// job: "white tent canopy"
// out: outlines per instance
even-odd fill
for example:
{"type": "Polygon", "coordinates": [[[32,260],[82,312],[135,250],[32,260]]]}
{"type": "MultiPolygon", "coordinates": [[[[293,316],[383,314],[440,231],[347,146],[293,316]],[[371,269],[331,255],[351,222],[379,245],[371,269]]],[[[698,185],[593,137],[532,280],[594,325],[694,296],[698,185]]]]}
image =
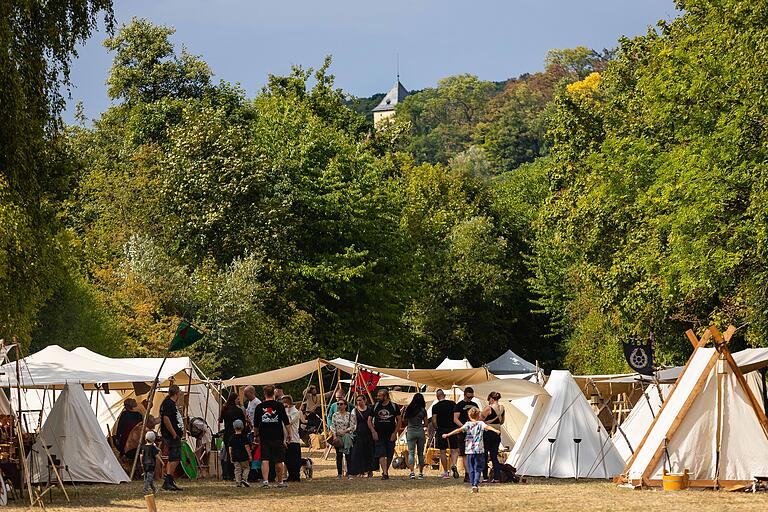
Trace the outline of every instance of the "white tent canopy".
{"type": "MultiPolygon", "coordinates": [[[[207,383],[202,383],[207,379],[190,357],[169,357],[163,362],[163,358],[111,358],[92,351],[84,347],[77,347],[71,353],[94,360],[92,361],[107,366],[117,364],[122,366],[140,369],[148,374],[156,375],[162,366],[160,380],[165,381],[171,377],[175,378],[175,383],[180,386],[184,397],[189,396],[187,413],[190,418],[199,417],[203,418],[212,431],[216,431],[219,413],[219,403],[218,392],[207,383]],[[189,386],[190,378],[194,382],[200,382],[189,386]]],[[[115,425],[127,398],[135,398],[140,402],[143,395],[137,396],[134,390],[107,393],[102,390],[97,390],[89,401],[96,412],[99,423],[103,431],[107,434],[107,427],[115,425]]],[[[154,406],[151,412],[154,416],[159,416],[159,407],[164,397],[164,392],[158,391],[154,401],[154,406]]]]}
{"type": "Polygon", "coordinates": [[[436,368],[440,370],[449,369],[465,369],[474,368],[471,364],[466,358],[460,359],[451,359],[446,357],[436,368]]]}
{"type": "MultiPolygon", "coordinates": [[[[160,369],[162,358],[110,358],[80,346],[70,352],[54,344],[24,359],[21,363],[22,401],[21,405],[23,425],[26,430],[33,431],[46,420],[60,391],[56,391],[66,382],[79,383],[89,389],[86,393],[91,407],[96,414],[101,430],[107,435],[108,428],[114,426],[127,398],[136,398],[134,383],[139,382],[146,391],[160,369]],[[60,363],[70,369],[66,372],[59,369],[60,363]],[[102,386],[96,387],[96,384],[108,384],[109,392],[102,386]],[[45,373],[47,368],[54,368],[49,376],[45,373]]],[[[160,375],[161,387],[167,387],[173,377],[186,396],[191,375],[193,384],[189,390],[189,415],[204,417],[211,428],[216,429],[218,414],[218,395],[205,382],[205,377],[189,357],[167,358],[160,375]]],[[[10,395],[14,411],[19,409],[17,393],[13,391],[10,395]]],[[[162,399],[160,390],[154,404],[153,414],[157,415],[157,410],[162,399]]],[[[12,368],[15,376],[15,362],[5,365],[12,368]]]]}
{"type": "MultiPolygon", "coordinates": [[[[739,375],[726,359],[722,359],[716,348],[698,348],[694,352],[641,444],[627,464],[624,476],[634,484],[659,485],[664,467],[675,473],[688,469],[692,487],[708,487],[749,483],[756,476],[768,474],[768,435],[763,424],[765,415],[753,399],[759,401],[746,382],[742,385],[739,375]]],[[[727,355],[727,349],[723,348],[723,356],[727,355]]]]}
{"type": "MultiPolygon", "coordinates": [[[[134,389],[134,383],[150,383],[155,379],[159,364],[152,369],[101,356],[88,351],[92,354],[98,356],[100,361],[89,355],[68,351],[57,345],[50,345],[36,353],[24,358],[19,362],[20,370],[20,382],[16,383],[16,363],[14,362],[0,366],[0,385],[6,387],[39,388],[63,387],[66,383],[79,383],[87,389],[95,389],[106,383],[112,389],[134,389]]],[[[181,380],[185,374],[178,374],[176,380],[181,380]]],[[[161,376],[171,376],[170,372],[161,376]]]]}
{"type": "Polygon", "coordinates": [[[49,477],[48,472],[48,458],[44,446],[50,446],[49,452],[65,466],[60,477],[65,481],[99,483],[117,483],[130,481],[128,476],[118,462],[101,431],[81,385],[77,384],[67,384],[56,401],[28,457],[31,477],[33,482],[47,482],[49,477]]]}
{"type": "MultiPolygon", "coordinates": [[[[415,386],[415,382],[390,375],[382,374],[378,386],[389,387],[397,386],[408,387],[415,386]]],[[[344,358],[335,358],[328,361],[328,363],[350,375],[354,374],[355,368],[355,362],[344,358]]],[[[358,363],[359,366],[367,367],[368,365],[358,363]]]]}
{"type": "Polygon", "coordinates": [[[517,468],[519,474],[537,476],[599,478],[607,478],[620,474],[624,463],[585,397],[568,371],[556,370],[551,373],[545,388],[550,397],[542,396],[537,398],[533,411],[510,455],[507,462],[517,468]]]}

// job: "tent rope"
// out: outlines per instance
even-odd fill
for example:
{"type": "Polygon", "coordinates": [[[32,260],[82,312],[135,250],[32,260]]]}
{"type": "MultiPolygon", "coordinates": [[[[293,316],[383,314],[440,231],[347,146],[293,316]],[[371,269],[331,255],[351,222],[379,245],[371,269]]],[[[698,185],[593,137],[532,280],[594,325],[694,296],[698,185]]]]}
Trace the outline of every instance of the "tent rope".
{"type": "Polygon", "coordinates": [[[523,461],[517,464],[517,466],[523,466],[533,454],[542,442],[546,439],[548,434],[552,431],[552,429],[559,425],[561,421],[570,408],[577,402],[580,397],[581,396],[577,396],[563,411],[561,415],[557,418],[545,433],[543,437],[538,441],[528,454],[523,460],[523,461]]]}

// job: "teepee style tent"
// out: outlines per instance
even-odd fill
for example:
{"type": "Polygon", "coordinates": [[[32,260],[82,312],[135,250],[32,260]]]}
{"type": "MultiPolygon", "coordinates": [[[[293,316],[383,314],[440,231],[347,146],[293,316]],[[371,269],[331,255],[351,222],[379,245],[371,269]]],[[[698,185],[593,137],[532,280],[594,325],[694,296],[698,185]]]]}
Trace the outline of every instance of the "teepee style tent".
{"type": "Polygon", "coordinates": [[[62,480],[66,481],[115,484],[129,481],[128,476],[119,464],[99,426],[93,411],[80,384],[67,384],[58,397],[28,457],[32,482],[47,482],[49,477],[48,472],[48,458],[44,445],[49,447],[50,454],[61,461],[62,465],[66,467],[61,473],[62,480]]]}
{"type": "Polygon", "coordinates": [[[627,464],[622,479],[636,485],[661,486],[663,470],[679,473],[688,469],[691,487],[724,487],[749,484],[755,476],[768,474],[768,421],[756,397],[726,346],[736,328],[730,327],[724,336],[713,326],[707,329],[701,339],[697,340],[691,330],[686,333],[696,348],[644,438],[627,464]],[[704,348],[710,339],[715,343],[715,348],[704,348]]]}
{"type": "Polygon", "coordinates": [[[607,478],[620,474],[624,463],[569,371],[557,370],[552,372],[545,387],[550,396],[538,396],[533,411],[506,462],[517,468],[519,475],[548,476],[562,478],[580,477],[585,478],[607,478]]]}
{"type": "Polygon", "coordinates": [[[503,375],[526,374],[536,373],[537,369],[536,366],[527,361],[509,349],[506,352],[494,360],[484,365],[491,373],[497,376],[503,375]]]}

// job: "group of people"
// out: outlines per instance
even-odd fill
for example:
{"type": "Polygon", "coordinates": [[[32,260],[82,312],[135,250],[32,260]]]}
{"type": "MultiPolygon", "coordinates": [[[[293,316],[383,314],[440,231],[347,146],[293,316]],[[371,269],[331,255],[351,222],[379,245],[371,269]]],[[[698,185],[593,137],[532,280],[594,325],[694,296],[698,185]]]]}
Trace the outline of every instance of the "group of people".
{"type": "Polygon", "coordinates": [[[230,393],[219,420],[224,426],[223,435],[225,466],[234,469],[233,474],[225,473],[223,478],[235,480],[238,487],[249,487],[248,477],[251,467],[251,463],[255,461],[261,472],[262,486],[268,487],[271,475],[279,487],[286,487],[289,481],[300,481],[301,449],[300,428],[305,416],[295,407],[292,397],[284,394],[283,388],[279,385],[268,385],[263,388],[264,401],[257,398],[254,386],[248,386],[242,391],[247,403],[245,410],[240,406],[238,393],[230,393]]]}
{"type": "MultiPolygon", "coordinates": [[[[406,406],[400,407],[391,400],[389,389],[378,389],[375,403],[369,403],[366,395],[355,396],[352,404],[340,386],[331,392],[335,396],[324,418],[336,456],[337,478],[373,477],[374,472],[381,471],[381,480],[388,480],[398,438],[404,433],[407,444],[407,463],[410,479],[423,479],[426,462],[425,452],[432,439],[440,454],[441,478],[460,478],[457,459],[462,458],[465,481],[470,483],[474,493],[483,479],[492,482],[499,481],[501,464],[498,459],[500,432],[505,416],[499,392],[491,392],[484,407],[475,397],[472,387],[464,388],[462,400],[455,402],[447,398],[443,389],[435,391],[436,400],[429,409],[422,393],[416,393],[406,406]],[[488,462],[493,473],[488,478],[488,462]]],[[[241,405],[238,393],[230,393],[218,419],[222,425],[224,478],[235,482],[238,487],[249,487],[248,476],[255,467],[264,488],[272,481],[281,488],[291,481],[299,481],[302,463],[301,452],[301,436],[305,429],[315,427],[322,416],[322,402],[314,389],[308,387],[298,408],[280,385],[263,386],[263,401],[259,399],[253,386],[244,387],[245,406],[241,405]]],[[[160,409],[160,434],[167,459],[164,469],[163,490],[181,491],[174,479],[174,474],[181,458],[181,440],[185,425],[176,403],[180,395],[179,386],[171,385],[160,409]]],[[[157,464],[161,464],[153,425],[149,424],[141,451],[141,462],[145,472],[145,493],[156,492],[153,479],[157,464]]],[[[139,414],[126,415],[126,422],[138,422],[139,414]]]]}
{"type": "Polygon", "coordinates": [[[423,395],[416,392],[408,405],[402,408],[393,402],[387,389],[379,389],[376,403],[370,407],[363,395],[357,396],[352,411],[341,390],[336,394],[336,410],[332,412],[330,427],[333,445],[336,450],[337,477],[343,478],[344,460],[347,467],[347,477],[363,476],[372,477],[375,470],[381,470],[381,480],[389,480],[389,470],[394,458],[396,441],[404,431],[407,444],[409,479],[423,479],[426,462],[425,452],[429,439],[434,439],[436,447],[440,450],[441,478],[460,478],[457,466],[459,457],[463,458],[465,479],[476,493],[482,477],[490,482],[499,482],[501,467],[498,455],[501,440],[499,428],[505,421],[504,407],[500,404],[501,394],[493,391],[488,397],[488,405],[484,406],[474,398],[474,390],[468,386],[461,401],[457,402],[447,399],[444,390],[436,390],[436,401],[429,412],[423,395]],[[488,479],[488,460],[492,466],[492,476],[488,479]]]}

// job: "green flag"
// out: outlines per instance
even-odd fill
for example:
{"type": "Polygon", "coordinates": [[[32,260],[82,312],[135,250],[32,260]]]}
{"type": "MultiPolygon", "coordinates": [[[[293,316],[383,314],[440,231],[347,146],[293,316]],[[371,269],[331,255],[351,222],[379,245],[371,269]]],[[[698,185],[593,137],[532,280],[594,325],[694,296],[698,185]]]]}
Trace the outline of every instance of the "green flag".
{"type": "Polygon", "coordinates": [[[175,333],[174,337],[168,350],[170,352],[183,349],[191,345],[202,338],[203,334],[193,327],[191,323],[185,320],[182,320],[179,325],[175,333]]]}

